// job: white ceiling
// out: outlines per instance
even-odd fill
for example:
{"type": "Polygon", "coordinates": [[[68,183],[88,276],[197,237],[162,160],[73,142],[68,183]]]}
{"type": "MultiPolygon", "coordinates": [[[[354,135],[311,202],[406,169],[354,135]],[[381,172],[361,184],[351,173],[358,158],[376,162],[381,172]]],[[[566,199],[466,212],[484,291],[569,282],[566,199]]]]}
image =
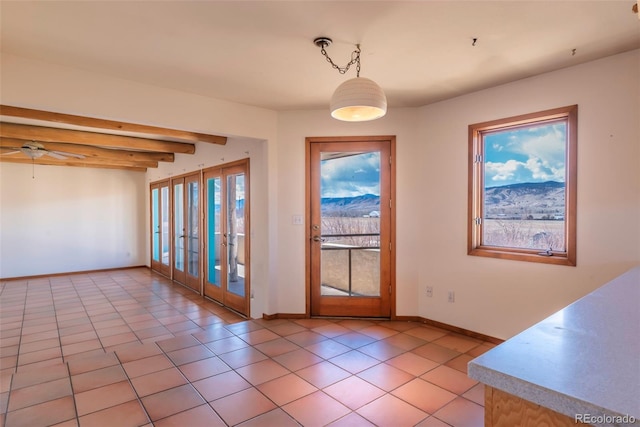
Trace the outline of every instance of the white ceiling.
{"type": "Polygon", "coordinates": [[[356,75],[354,69],[343,75],[332,69],[312,41],[319,36],[328,36],[335,42],[326,50],[337,64],[346,65],[357,43],[362,44],[362,76],[372,78],[385,89],[390,107],[420,106],[510,81],[630,50],[640,48],[640,19],[632,12],[633,0],[573,1],[146,1],[4,1],[0,2],[1,49],[5,52],[149,84],[276,110],[327,108],[330,96],[339,83],[356,75]]]}

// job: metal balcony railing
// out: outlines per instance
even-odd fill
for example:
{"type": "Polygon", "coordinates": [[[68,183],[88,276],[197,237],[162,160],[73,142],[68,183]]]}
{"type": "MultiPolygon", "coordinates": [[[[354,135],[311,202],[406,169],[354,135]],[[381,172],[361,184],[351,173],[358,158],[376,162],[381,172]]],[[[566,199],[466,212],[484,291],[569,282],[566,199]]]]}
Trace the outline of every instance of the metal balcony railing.
{"type": "MultiPolygon", "coordinates": [[[[340,272],[333,271],[327,272],[325,269],[341,270],[341,267],[333,265],[323,265],[323,273],[334,273],[332,274],[327,274],[333,278],[333,283],[323,281],[323,285],[338,291],[346,293],[349,296],[379,296],[379,263],[380,233],[347,233],[343,234],[325,234],[321,235],[322,240],[321,249],[322,252],[347,251],[347,271],[346,290],[342,280],[335,278],[341,276],[340,272]],[[366,270],[367,272],[366,277],[360,277],[354,278],[354,251],[363,251],[361,250],[377,251],[378,255],[373,259],[367,261],[372,265],[363,267],[362,265],[359,271],[366,270]],[[354,280],[358,282],[354,291],[354,280]],[[369,240],[363,245],[365,239],[369,240]],[[375,260],[375,266],[372,264],[375,260]],[[351,238],[351,242],[347,241],[351,238]]],[[[361,263],[366,262],[361,259],[361,263]]],[[[338,263],[337,259],[334,263],[338,263]]]]}

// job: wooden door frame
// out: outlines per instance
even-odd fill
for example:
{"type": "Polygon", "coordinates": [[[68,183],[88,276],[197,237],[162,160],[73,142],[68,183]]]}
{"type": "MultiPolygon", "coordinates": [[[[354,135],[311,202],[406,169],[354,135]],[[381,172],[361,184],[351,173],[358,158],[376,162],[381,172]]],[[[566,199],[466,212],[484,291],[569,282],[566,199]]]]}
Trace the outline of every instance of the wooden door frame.
{"type": "Polygon", "coordinates": [[[175,210],[176,204],[175,187],[179,180],[182,185],[182,199],[181,203],[183,211],[183,228],[185,228],[185,215],[186,211],[185,206],[185,181],[183,176],[173,177],[170,180],[170,198],[171,220],[171,239],[172,243],[171,260],[171,274],[170,276],[172,280],[186,286],[186,270],[187,266],[186,264],[187,260],[185,254],[185,249],[182,250],[184,259],[183,271],[178,274],[183,277],[177,277],[176,270],[175,259],[177,255],[176,250],[176,242],[180,237],[175,235],[175,223],[176,219],[175,210]]]}
{"type": "Polygon", "coordinates": [[[311,197],[312,193],[311,182],[311,147],[312,143],[335,142],[345,143],[352,142],[389,142],[391,160],[390,171],[390,194],[391,198],[390,205],[390,241],[391,245],[390,262],[390,282],[391,287],[390,294],[390,319],[396,319],[396,175],[395,171],[396,145],[396,137],[392,135],[384,135],[380,136],[353,136],[331,137],[305,137],[305,265],[305,317],[311,317],[311,296],[312,292],[311,285],[311,248],[310,244],[312,237],[311,222],[311,197]]]}
{"type": "MultiPolygon", "coordinates": [[[[207,180],[214,178],[218,178],[222,188],[222,169],[218,167],[211,167],[202,171],[202,175],[203,189],[202,194],[203,198],[202,205],[202,229],[206,237],[203,240],[203,249],[202,278],[203,296],[222,304],[224,298],[223,294],[222,283],[220,285],[220,289],[216,290],[216,295],[207,295],[207,289],[208,279],[207,275],[209,267],[209,253],[210,249],[209,230],[209,225],[207,221],[209,213],[208,196],[208,185],[207,180]],[[213,176],[208,176],[210,174],[213,176]]],[[[225,268],[223,262],[226,257],[220,249],[220,279],[222,279],[225,268]]],[[[223,224],[224,214],[221,210],[219,221],[222,223],[220,228],[221,236],[224,229],[223,224]]],[[[215,235],[212,243],[215,244],[215,235]]],[[[223,194],[221,189],[221,199],[223,194]]],[[[213,283],[210,285],[216,287],[213,283]]]]}
{"type": "MultiPolygon", "coordinates": [[[[228,291],[228,285],[226,276],[227,272],[228,255],[226,247],[223,259],[221,261],[221,280],[225,280],[225,287],[221,282],[221,287],[222,301],[215,300],[223,305],[236,311],[250,318],[251,308],[251,225],[250,216],[251,210],[250,195],[251,191],[250,170],[250,158],[243,159],[208,168],[202,170],[202,212],[201,216],[202,230],[206,230],[207,202],[205,193],[206,187],[206,177],[207,173],[212,173],[221,179],[222,198],[227,199],[226,179],[228,171],[233,169],[242,168],[245,178],[245,192],[244,213],[245,225],[244,252],[245,262],[244,281],[245,281],[244,300],[245,312],[242,311],[239,303],[240,297],[228,291]]],[[[205,295],[206,279],[205,274],[208,264],[208,255],[205,248],[202,253],[202,262],[201,266],[202,270],[203,295],[205,295]]],[[[220,219],[223,226],[220,231],[226,231],[226,209],[222,209],[220,219]]],[[[226,207],[227,201],[222,206],[226,207]]]]}
{"type": "Polygon", "coordinates": [[[189,231],[187,226],[189,213],[188,208],[188,187],[189,183],[195,182],[198,188],[197,195],[197,213],[198,217],[196,226],[198,231],[198,240],[197,244],[198,254],[197,277],[189,274],[189,264],[192,258],[188,255],[189,251],[189,246],[186,239],[184,248],[185,256],[185,285],[202,295],[202,275],[203,271],[202,266],[202,244],[203,240],[201,223],[202,215],[202,173],[199,171],[184,176],[183,204],[184,208],[185,231],[189,231]]]}
{"type": "Polygon", "coordinates": [[[170,231],[171,250],[170,269],[170,273],[169,277],[174,281],[193,290],[202,296],[203,292],[203,279],[202,256],[203,252],[202,223],[202,206],[203,200],[201,192],[201,188],[203,183],[202,175],[202,171],[195,171],[173,176],[169,179],[170,215],[170,220],[171,224],[170,231]],[[175,243],[178,236],[175,235],[175,219],[174,215],[175,199],[174,184],[178,181],[182,181],[183,187],[183,199],[182,201],[185,233],[188,219],[187,188],[187,183],[195,181],[198,186],[198,228],[199,232],[198,248],[199,254],[198,277],[191,276],[188,271],[188,261],[189,261],[187,240],[185,234],[185,243],[183,248],[184,258],[184,280],[180,281],[175,278],[175,243]]]}
{"type": "MultiPolygon", "coordinates": [[[[167,277],[171,278],[173,265],[172,259],[173,255],[173,245],[172,232],[171,228],[173,224],[172,209],[171,182],[169,178],[149,183],[149,200],[150,204],[149,217],[151,233],[150,234],[150,266],[152,270],[167,277]],[[157,188],[159,192],[159,202],[161,199],[161,188],[166,185],[168,189],[168,215],[169,231],[168,235],[169,259],[169,263],[166,267],[162,262],[162,237],[160,240],[160,260],[158,263],[154,263],[153,256],[153,236],[155,232],[153,229],[153,192],[154,188],[157,188]],[[159,265],[159,270],[153,267],[159,265]]],[[[162,224],[162,219],[161,206],[159,212],[160,217],[160,221],[162,224]]]]}
{"type": "MultiPolygon", "coordinates": [[[[250,163],[248,158],[243,160],[223,165],[222,170],[222,185],[225,189],[224,194],[228,201],[228,191],[226,179],[229,175],[235,175],[241,170],[245,178],[245,198],[243,211],[245,223],[244,226],[244,254],[245,260],[244,275],[244,296],[243,298],[236,294],[229,291],[228,277],[225,278],[226,283],[225,298],[225,305],[230,308],[246,316],[250,316],[251,308],[251,276],[250,272],[251,268],[250,259],[250,236],[251,232],[250,217],[250,163]],[[244,305],[245,311],[241,309],[240,305],[244,305]],[[238,172],[231,172],[237,168],[238,172]]],[[[228,252],[228,247],[225,247],[225,274],[228,276],[228,265],[229,261],[228,252]]],[[[228,220],[226,208],[224,214],[224,229],[228,234],[227,226],[228,220]]],[[[227,202],[225,202],[225,207],[228,207],[227,202]]]]}

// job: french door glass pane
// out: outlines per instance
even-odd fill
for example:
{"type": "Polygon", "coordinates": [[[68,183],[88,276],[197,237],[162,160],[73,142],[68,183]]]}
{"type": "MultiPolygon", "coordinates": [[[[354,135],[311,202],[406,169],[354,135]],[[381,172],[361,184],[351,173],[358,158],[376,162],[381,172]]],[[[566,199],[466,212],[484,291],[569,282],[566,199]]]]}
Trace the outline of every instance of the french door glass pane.
{"type": "Polygon", "coordinates": [[[227,210],[226,214],[227,222],[227,233],[226,237],[228,261],[227,272],[227,285],[228,291],[240,296],[245,296],[244,273],[244,206],[245,198],[244,193],[245,185],[244,174],[235,174],[227,177],[227,210]]]}
{"type": "Polygon", "coordinates": [[[169,234],[169,187],[164,185],[161,189],[161,213],[162,229],[161,234],[162,254],[161,263],[168,266],[170,264],[169,253],[169,241],[170,243],[169,234]]]}
{"type": "Polygon", "coordinates": [[[380,295],[380,152],[351,153],[337,152],[324,152],[322,156],[320,169],[321,219],[321,296],[377,297],[380,295]]]}
{"type": "Polygon", "coordinates": [[[174,250],[174,268],[180,271],[184,271],[184,236],[185,232],[184,228],[184,210],[183,187],[183,183],[174,184],[174,239],[175,243],[174,250]]]}
{"type": "Polygon", "coordinates": [[[199,250],[198,227],[198,211],[199,207],[198,200],[198,182],[187,182],[187,230],[186,235],[188,239],[187,247],[188,253],[188,273],[192,276],[199,277],[199,250]]]}
{"type": "Polygon", "coordinates": [[[221,225],[220,221],[221,209],[221,179],[216,177],[207,179],[207,216],[206,220],[207,238],[208,249],[207,254],[207,265],[208,267],[206,279],[208,283],[221,287],[220,275],[221,267],[220,261],[221,249],[221,225]]]}
{"type": "Polygon", "coordinates": [[[160,220],[159,216],[160,214],[158,202],[159,194],[159,190],[155,187],[152,191],[152,228],[153,232],[152,237],[152,254],[153,260],[159,262],[160,260],[160,220]]]}

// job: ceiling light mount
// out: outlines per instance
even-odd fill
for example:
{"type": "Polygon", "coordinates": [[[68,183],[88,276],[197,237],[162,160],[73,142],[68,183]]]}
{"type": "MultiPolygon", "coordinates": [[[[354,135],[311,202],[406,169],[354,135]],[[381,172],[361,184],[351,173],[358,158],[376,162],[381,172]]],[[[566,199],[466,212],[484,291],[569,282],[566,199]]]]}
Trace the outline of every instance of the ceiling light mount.
{"type": "Polygon", "coordinates": [[[327,37],[319,37],[315,39],[314,38],[314,43],[317,47],[324,48],[330,46],[332,43],[332,39],[331,39],[327,37]]]}
{"type": "Polygon", "coordinates": [[[321,49],[321,53],[331,65],[335,69],[341,74],[345,74],[349,70],[352,65],[356,65],[357,77],[346,81],[339,86],[334,93],[331,100],[330,107],[332,117],[344,121],[365,121],[374,120],[382,117],[386,114],[387,106],[386,96],[380,86],[372,80],[360,77],[360,72],[361,68],[360,61],[360,45],[356,44],[356,49],[352,52],[350,61],[343,67],[337,66],[329,56],[325,48],[332,44],[332,40],[327,37],[319,37],[314,40],[314,44],[321,49]]]}

